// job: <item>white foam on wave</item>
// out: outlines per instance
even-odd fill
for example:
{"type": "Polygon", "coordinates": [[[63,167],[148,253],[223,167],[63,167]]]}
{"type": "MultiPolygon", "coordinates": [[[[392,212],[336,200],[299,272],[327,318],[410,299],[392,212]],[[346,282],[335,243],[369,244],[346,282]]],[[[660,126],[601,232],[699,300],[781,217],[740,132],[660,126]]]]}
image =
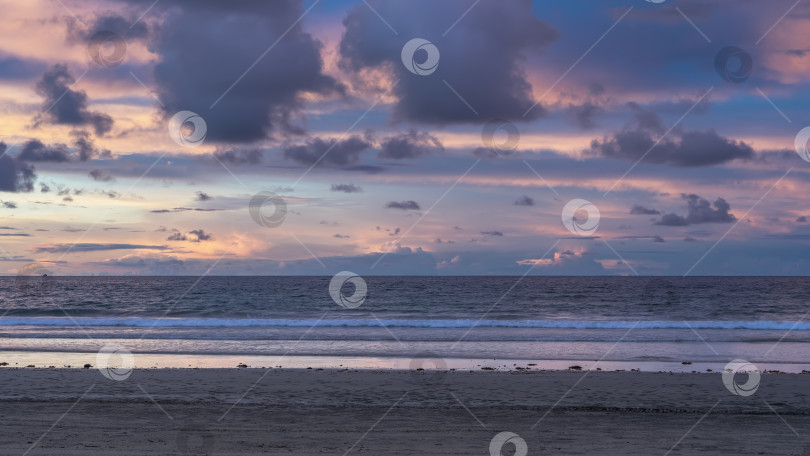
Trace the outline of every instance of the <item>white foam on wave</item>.
{"type": "Polygon", "coordinates": [[[640,321],[618,320],[500,320],[451,319],[439,320],[380,319],[274,319],[190,318],[125,317],[0,317],[0,326],[83,326],[94,327],[101,326],[146,327],[344,327],[378,327],[382,326],[420,328],[465,328],[480,327],[525,328],[587,329],[682,329],[751,330],[810,330],[810,322],[770,321],[640,321]]]}

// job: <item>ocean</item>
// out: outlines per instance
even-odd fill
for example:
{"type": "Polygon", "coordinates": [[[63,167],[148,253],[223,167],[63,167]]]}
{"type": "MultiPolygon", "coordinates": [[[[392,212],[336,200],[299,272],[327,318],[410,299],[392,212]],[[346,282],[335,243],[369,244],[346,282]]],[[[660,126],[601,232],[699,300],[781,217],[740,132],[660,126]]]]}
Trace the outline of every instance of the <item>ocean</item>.
{"type": "Polygon", "coordinates": [[[807,292],[810,282],[807,278],[737,277],[366,277],[349,280],[333,300],[332,277],[50,277],[0,277],[0,361],[13,366],[80,366],[93,363],[103,346],[122,347],[133,354],[135,367],[234,367],[239,363],[254,367],[288,367],[512,369],[565,369],[576,365],[584,369],[668,371],[717,371],[732,360],[743,359],[764,369],[797,372],[810,368],[810,324],[807,292]]]}

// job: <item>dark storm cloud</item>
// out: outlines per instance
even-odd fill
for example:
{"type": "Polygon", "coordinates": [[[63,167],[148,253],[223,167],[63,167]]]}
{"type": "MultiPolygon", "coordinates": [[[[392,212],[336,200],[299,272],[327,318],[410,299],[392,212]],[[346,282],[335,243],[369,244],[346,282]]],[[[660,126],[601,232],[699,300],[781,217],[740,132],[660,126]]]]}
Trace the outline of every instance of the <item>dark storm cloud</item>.
{"type": "Polygon", "coordinates": [[[85,91],[71,89],[70,87],[75,81],[64,64],[55,64],[49,70],[45,72],[36,84],[36,92],[44,98],[42,106],[43,114],[36,115],[35,124],[47,123],[78,126],[91,125],[97,135],[102,135],[110,131],[114,121],[109,115],[98,112],[92,112],[88,110],[88,97],[85,91]]]}
{"type": "Polygon", "coordinates": [[[33,166],[7,154],[7,144],[0,142],[0,191],[9,192],[31,192],[36,178],[35,170],[33,166]]]}
{"type": "Polygon", "coordinates": [[[245,149],[238,148],[234,149],[220,150],[214,152],[214,156],[220,161],[224,163],[238,165],[247,165],[245,164],[253,165],[261,163],[263,159],[263,154],[261,150],[255,149],[245,149]]]}
{"type": "MultiPolygon", "coordinates": [[[[303,130],[294,124],[294,118],[303,104],[301,96],[305,93],[326,94],[342,92],[342,88],[334,79],[324,74],[320,52],[322,45],[303,29],[299,19],[303,14],[302,1],[296,0],[222,2],[212,0],[189,2],[165,0],[156,4],[154,10],[165,18],[150,43],[150,50],[158,56],[154,72],[158,95],[167,118],[184,109],[200,114],[207,123],[207,141],[222,142],[250,142],[266,138],[275,132],[300,134],[303,130]]],[[[147,3],[131,1],[141,7],[147,3]]]]}
{"type": "Polygon", "coordinates": [[[197,191],[196,194],[196,200],[199,201],[208,201],[214,198],[211,197],[211,196],[206,193],[201,191],[197,191]]]}
{"type": "Polygon", "coordinates": [[[354,193],[358,193],[363,191],[362,188],[353,184],[331,184],[331,191],[335,192],[354,193]]]}
{"type": "Polygon", "coordinates": [[[17,159],[28,162],[66,162],[71,160],[71,152],[62,144],[58,144],[51,146],[44,145],[41,141],[35,139],[27,142],[23,145],[21,150],[17,156],[17,159]]]}
{"type": "Polygon", "coordinates": [[[60,253],[69,252],[73,253],[98,251],[119,250],[168,250],[167,246],[128,244],[109,244],[87,243],[65,244],[55,244],[36,246],[33,249],[35,253],[60,253]]]}
{"type": "Polygon", "coordinates": [[[99,169],[93,169],[88,174],[93,180],[101,182],[108,182],[113,180],[113,177],[103,170],[99,169]]]}
{"type": "Polygon", "coordinates": [[[630,209],[630,214],[635,215],[659,215],[661,211],[651,208],[647,208],[639,205],[635,205],[630,209]]]}
{"type": "MultiPolygon", "coordinates": [[[[405,2],[370,0],[369,5],[358,3],[343,20],[346,30],[340,43],[341,67],[347,72],[358,72],[366,68],[387,66],[393,69],[399,82],[393,89],[398,98],[394,111],[397,119],[436,124],[465,123],[483,123],[493,118],[533,120],[545,112],[539,104],[524,117],[524,113],[533,105],[531,86],[524,75],[522,64],[526,55],[539,53],[557,38],[558,33],[547,23],[535,17],[531,10],[531,2],[526,0],[506,2],[483,0],[471,8],[467,0],[448,0],[440,2],[429,0],[416,0],[405,2]],[[414,75],[405,68],[401,59],[402,46],[413,37],[423,38],[433,43],[439,50],[440,58],[436,71],[428,76],[414,75]],[[478,114],[465,105],[444,81],[462,96],[478,114]],[[393,33],[376,13],[387,20],[397,33],[393,33]]],[[[417,63],[425,60],[424,50],[415,55],[417,63]]]]}
{"type": "Polygon", "coordinates": [[[75,138],[74,145],[78,153],[78,160],[83,162],[96,157],[107,158],[112,158],[112,155],[110,151],[106,149],[97,149],[88,132],[80,130],[71,132],[71,135],[75,138]]]}
{"type": "Polygon", "coordinates": [[[310,138],[305,144],[289,146],[284,149],[284,158],[292,160],[302,165],[309,166],[316,164],[320,166],[331,167],[341,167],[355,164],[359,159],[361,153],[373,145],[361,137],[355,135],[343,140],[339,140],[334,138],[326,140],[319,138],[310,138]]]}
{"type": "Polygon", "coordinates": [[[495,231],[497,230],[493,231],[482,231],[481,234],[487,236],[501,237],[505,235],[500,231],[495,231]]]}
{"type": "Polygon", "coordinates": [[[735,216],[729,212],[730,206],[726,200],[719,198],[711,205],[708,201],[694,194],[685,195],[681,195],[687,202],[687,215],[684,216],[673,213],[663,215],[659,221],[655,222],[656,225],[671,226],[682,226],[705,223],[730,223],[737,220],[735,216]]]}
{"type": "Polygon", "coordinates": [[[643,162],[671,165],[681,167],[697,167],[714,165],[738,159],[751,159],[754,155],[753,149],[745,143],[720,136],[712,129],[704,131],[685,131],[679,127],[674,129],[666,137],[662,121],[658,115],[652,111],[643,109],[631,103],[630,107],[635,111],[634,120],[622,130],[600,140],[595,138],[591,144],[591,153],[608,158],[635,160],[643,158],[643,162]]]}
{"type": "Polygon", "coordinates": [[[378,157],[386,159],[404,159],[417,158],[428,155],[438,151],[443,151],[444,147],[436,137],[426,132],[420,132],[412,128],[409,132],[385,138],[381,143],[378,157]]]}
{"type": "Polygon", "coordinates": [[[534,206],[534,200],[528,196],[524,195],[522,195],[519,199],[514,202],[514,205],[519,206],[534,206]]]}
{"type": "Polygon", "coordinates": [[[800,216],[794,221],[797,223],[807,223],[807,217],[805,216],[800,216]]]}
{"type": "Polygon", "coordinates": [[[393,201],[387,203],[385,207],[388,208],[404,210],[420,210],[420,206],[417,202],[410,200],[404,201],[399,202],[393,201]]]}

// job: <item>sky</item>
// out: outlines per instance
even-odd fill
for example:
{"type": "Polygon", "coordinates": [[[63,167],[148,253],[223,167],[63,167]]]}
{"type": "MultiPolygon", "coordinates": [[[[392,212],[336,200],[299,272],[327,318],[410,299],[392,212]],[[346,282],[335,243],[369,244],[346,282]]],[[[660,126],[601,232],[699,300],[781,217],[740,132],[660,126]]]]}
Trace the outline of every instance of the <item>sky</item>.
{"type": "Polygon", "coordinates": [[[509,0],[222,1],[138,0],[0,0],[4,15],[0,43],[0,273],[68,275],[329,275],[345,270],[366,275],[800,275],[810,274],[810,158],[806,151],[810,119],[810,3],[791,0],[581,0],[569,2],[509,0]]]}

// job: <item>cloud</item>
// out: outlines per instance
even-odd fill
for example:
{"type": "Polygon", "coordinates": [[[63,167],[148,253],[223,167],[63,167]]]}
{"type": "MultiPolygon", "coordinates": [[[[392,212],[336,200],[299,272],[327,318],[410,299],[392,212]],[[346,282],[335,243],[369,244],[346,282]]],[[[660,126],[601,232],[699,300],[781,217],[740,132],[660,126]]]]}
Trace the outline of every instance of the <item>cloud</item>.
{"type": "Polygon", "coordinates": [[[31,165],[7,154],[6,155],[7,147],[5,143],[0,142],[0,191],[11,192],[29,192],[33,191],[33,186],[36,179],[35,168],[31,165]]]}
{"type": "Polygon", "coordinates": [[[184,233],[177,232],[170,235],[167,239],[169,241],[186,241],[187,239],[186,235],[182,234],[184,233]]]}
{"type": "Polygon", "coordinates": [[[716,165],[738,159],[751,159],[754,155],[753,149],[747,144],[720,136],[712,129],[704,131],[685,131],[677,126],[667,135],[660,118],[655,112],[638,107],[638,105],[632,103],[628,105],[634,110],[634,120],[622,130],[602,139],[594,139],[591,143],[590,152],[598,156],[636,161],[641,160],[646,163],[664,164],[681,167],[696,167],[716,165]]]}
{"type": "Polygon", "coordinates": [[[335,192],[354,193],[358,193],[363,191],[362,188],[353,184],[331,184],[331,191],[335,192]]]}
{"type": "Polygon", "coordinates": [[[2,206],[5,208],[11,209],[15,209],[17,208],[17,204],[13,202],[9,201],[2,201],[2,206]]]}
{"type": "Polygon", "coordinates": [[[659,235],[655,235],[654,237],[653,235],[652,241],[655,243],[664,243],[666,242],[663,237],[662,237],[659,235]]]}
{"type": "Polygon", "coordinates": [[[502,232],[493,230],[494,231],[482,231],[481,234],[486,236],[490,236],[501,237],[505,235],[502,232]]]}
{"type": "Polygon", "coordinates": [[[207,233],[202,229],[195,229],[197,230],[192,230],[188,233],[196,237],[193,239],[189,239],[193,242],[199,242],[208,241],[213,239],[213,234],[207,233]]]}
{"type": "MultiPolygon", "coordinates": [[[[398,120],[435,124],[468,123],[482,123],[494,118],[517,120],[534,120],[545,112],[539,105],[524,115],[533,104],[532,88],[525,75],[523,64],[526,56],[537,54],[557,38],[558,34],[548,23],[535,17],[530,1],[508,2],[484,0],[472,8],[467,0],[414,0],[406,2],[370,0],[370,7],[362,2],[353,7],[344,20],[345,32],[340,43],[340,67],[347,72],[358,74],[367,69],[384,68],[393,72],[393,78],[399,81],[393,90],[398,99],[394,107],[394,117],[398,120]],[[439,49],[440,59],[435,72],[428,76],[418,76],[408,71],[402,63],[401,54],[403,46],[413,36],[431,41],[439,49]],[[397,33],[393,33],[377,14],[386,19],[397,33]],[[470,109],[453,91],[457,92],[476,112],[470,109]]],[[[414,58],[422,62],[427,56],[417,52],[414,58]]]]}
{"type": "Polygon", "coordinates": [[[630,214],[635,215],[659,215],[661,211],[651,208],[647,208],[639,205],[635,205],[630,209],[630,214]]]}
{"type": "Polygon", "coordinates": [[[235,148],[237,149],[219,150],[214,152],[213,154],[215,158],[224,163],[239,165],[244,165],[248,164],[253,165],[261,163],[263,159],[263,152],[258,149],[249,149],[235,148]]]}
{"type": "Polygon", "coordinates": [[[221,211],[226,209],[222,209],[210,208],[211,209],[203,208],[199,208],[177,207],[179,208],[166,209],[162,209],[150,210],[151,213],[171,213],[192,211],[203,212],[221,211]]]}
{"type": "Polygon", "coordinates": [[[208,201],[212,199],[214,199],[209,195],[201,191],[197,191],[196,194],[197,198],[195,199],[198,201],[208,201]]]}
{"type": "Polygon", "coordinates": [[[534,206],[534,200],[528,196],[524,195],[523,195],[513,203],[515,204],[513,205],[520,206],[534,206]]]}
{"type": "Polygon", "coordinates": [[[93,169],[88,174],[93,180],[101,182],[107,182],[112,181],[115,179],[105,171],[100,169],[93,169]]]}
{"type": "Polygon", "coordinates": [[[417,202],[410,200],[404,201],[399,202],[393,201],[387,203],[385,208],[389,208],[405,210],[420,210],[420,206],[417,202]]]}
{"type": "Polygon", "coordinates": [[[426,132],[419,132],[412,128],[409,132],[385,138],[382,142],[378,156],[379,158],[388,159],[408,159],[426,156],[438,151],[443,151],[444,147],[436,137],[426,132]]]}
{"type": "Polygon", "coordinates": [[[75,81],[64,64],[56,64],[43,74],[41,78],[36,84],[36,93],[43,97],[43,114],[38,115],[35,119],[35,125],[47,123],[78,126],[91,125],[97,135],[102,135],[110,131],[113,125],[113,120],[109,115],[98,112],[92,112],[88,110],[88,97],[86,92],[73,90],[70,87],[75,81]]]}
{"type": "Polygon", "coordinates": [[[17,156],[17,159],[28,162],[55,162],[57,163],[70,161],[71,154],[64,144],[59,144],[52,146],[45,146],[40,140],[34,139],[25,143],[17,156]]]}
{"type": "Polygon", "coordinates": [[[592,129],[596,127],[596,116],[604,112],[604,108],[599,105],[589,101],[578,105],[571,104],[568,109],[569,112],[573,118],[576,125],[583,129],[592,129]]]}
{"type": "Polygon", "coordinates": [[[694,194],[683,194],[682,196],[687,202],[688,213],[685,217],[674,213],[664,214],[659,221],[655,222],[656,225],[671,226],[682,226],[705,223],[730,223],[736,221],[736,217],[729,212],[731,206],[722,198],[718,198],[712,205],[708,201],[694,194]]]}
{"type": "Polygon", "coordinates": [[[309,166],[315,165],[327,167],[341,167],[355,164],[359,159],[360,153],[373,145],[359,136],[355,135],[344,140],[332,139],[324,140],[320,138],[310,138],[305,144],[289,146],[284,149],[284,158],[292,160],[302,165],[309,166]]]}
{"type": "Polygon", "coordinates": [[[37,246],[32,247],[35,253],[65,253],[69,252],[73,253],[115,250],[165,250],[169,248],[165,246],[130,244],[118,244],[82,243],[72,244],[63,243],[59,244],[53,244],[37,246]]]}
{"type": "Polygon", "coordinates": [[[805,216],[800,216],[794,221],[797,223],[807,223],[807,217],[805,216]]]}
{"type": "MultiPolygon", "coordinates": [[[[292,122],[302,106],[304,94],[326,95],[341,92],[342,88],[333,78],[324,74],[321,53],[322,44],[305,31],[299,21],[304,12],[300,0],[280,0],[268,2],[261,0],[240,1],[238,5],[212,0],[189,2],[177,0],[165,0],[155,5],[156,14],[165,18],[150,43],[150,49],[157,57],[154,73],[157,93],[167,118],[184,109],[203,115],[207,125],[206,140],[216,142],[252,142],[270,137],[274,133],[299,134],[304,131],[292,122]]],[[[133,0],[132,4],[142,9],[143,4],[133,0]]]]}

